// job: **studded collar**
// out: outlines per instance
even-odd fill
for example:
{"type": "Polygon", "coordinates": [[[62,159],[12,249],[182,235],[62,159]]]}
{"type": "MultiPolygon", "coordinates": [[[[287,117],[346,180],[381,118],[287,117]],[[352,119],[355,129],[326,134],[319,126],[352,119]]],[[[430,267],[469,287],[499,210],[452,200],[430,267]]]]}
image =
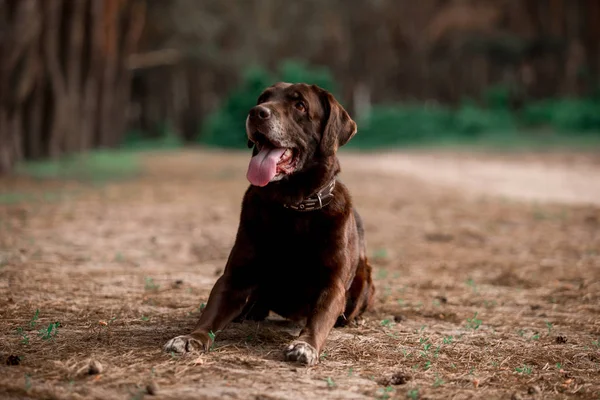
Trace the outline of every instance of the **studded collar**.
{"type": "Polygon", "coordinates": [[[295,204],[284,204],[284,207],[298,211],[310,211],[322,209],[332,201],[334,197],[333,192],[335,186],[336,180],[335,176],[328,184],[312,195],[295,204]]]}

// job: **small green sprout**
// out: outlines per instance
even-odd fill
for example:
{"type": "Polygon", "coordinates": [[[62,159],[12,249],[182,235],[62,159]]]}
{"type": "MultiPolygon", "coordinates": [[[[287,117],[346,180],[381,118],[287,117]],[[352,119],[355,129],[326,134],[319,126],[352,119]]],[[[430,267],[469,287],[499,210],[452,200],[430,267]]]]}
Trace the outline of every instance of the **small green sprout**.
{"type": "Polygon", "coordinates": [[[17,334],[22,337],[21,344],[28,345],[29,343],[29,337],[27,333],[25,332],[24,331],[22,327],[18,327],[16,330],[17,334]]]}
{"type": "Polygon", "coordinates": [[[419,397],[419,393],[418,389],[412,389],[407,392],[407,397],[413,400],[417,400],[419,397]]]}
{"type": "Polygon", "coordinates": [[[149,291],[154,290],[158,290],[159,286],[159,285],[154,282],[153,278],[149,277],[145,277],[145,290],[149,291]]]}
{"type": "Polygon", "coordinates": [[[378,392],[381,392],[381,396],[378,398],[381,400],[386,400],[390,398],[391,393],[395,392],[394,391],[394,388],[391,386],[386,386],[388,387],[378,389],[378,392]]]}
{"type": "Polygon", "coordinates": [[[515,371],[521,374],[528,375],[530,375],[532,372],[532,367],[525,364],[521,367],[517,367],[516,366],[515,371]]]}
{"type": "Polygon", "coordinates": [[[34,314],[34,315],[30,321],[29,324],[31,328],[34,328],[37,323],[37,322],[39,318],[39,313],[41,312],[37,308],[34,314]]]}
{"type": "Polygon", "coordinates": [[[467,318],[467,328],[470,329],[477,330],[480,326],[482,324],[482,320],[477,318],[478,312],[476,312],[472,318],[467,318]]]}
{"type": "Polygon", "coordinates": [[[466,281],[466,285],[467,285],[472,288],[473,293],[476,293],[477,291],[477,287],[474,280],[471,278],[470,278],[466,281]]]}
{"type": "Polygon", "coordinates": [[[60,322],[53,322],[55,323],[50,323],[46,329],[43,329],[39,330],[38,335],[44,340],[54,339],[58,334],[58,329],[61,325],[60,322]]]}

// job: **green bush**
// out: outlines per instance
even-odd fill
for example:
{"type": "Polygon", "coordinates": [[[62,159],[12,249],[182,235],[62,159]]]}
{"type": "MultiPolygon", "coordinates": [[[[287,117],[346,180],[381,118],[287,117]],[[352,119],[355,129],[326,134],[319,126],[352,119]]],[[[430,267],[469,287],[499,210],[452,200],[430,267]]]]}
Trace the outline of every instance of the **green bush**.
{"type": "Polygon", "coordinates": [[[600,133],[600,101],[593,98],[585,98],[583,99],[552,99],[531,103],[525,106],[521,114],[521,119],[524,125],[530,127],[538,127],[542,126],[549,127],[559,133],[590,133],[588,132],[600,133]]]}
{"type": "MultiPolygon", "coordinates": [[[[497,85],[486,90],[482,97],[483,107],[471,101],[466,101],[456,108],[415,104],[398,104],[374,105],[368,118],[357,119],[359,134],[349,143],[349,147],[371,149],[392,146],[455,143],[481,143],[492,140],[504,142],[527,136],[516,133],[523,127],[528,131],[548,127],[559,135],[587,132],[600,132],[600,98],[548,100],[538,101],[527,104],[519,113],[513,112],[510,107],[512,92],[507,86],[497,85]]],[[[249,109],[254,106],[257,97],[264,88],[278,81],[314,83],[336,94],[336,88],[332,76],[327,69],[310,67],[294,61],[286,61],[273,74],[261,67],[249,68],[244,75],[240,86],[225,99],[218,110],[208,117],[203,129],[200,142],[213,146],[233,148],[245,148],[246,143],[245,122],[249,109]]]]}
{"type": "Polygon", "coordinates": [[[247,113],[256,103],[256,99],[265,88],[278,81],[296,83],[303,82],[315,84],[334,93],[335,86],[331,75],[327,69],[321,68],[310,68],[301,63],[291,61],[283,62],[274,75],[260,67],[252,67],[244,74],[241,85],[228,96],[217,111],[208,117],[207,121],[202,130],[200,141],[205,144],[221,147],[232,148],[245,148],[247,141],[245,125],[247,113]]]}
{"type": "Polygon", "coordinates": [[[380,147],[418,144],[439,143],[450,140],[472,140],[486,134],[515,130],[515,124],[513,116],[507,111],[496,111],[480,108],[475,105],[466,103],[456,110],[439,106],[408,105],[374,106],[368,119],[358,120],[359,133],[350,143],[350,147],[354,147],[370,149],[380,147]]]}
{"type": "Polygon", "coordinates": [[[511,131],[515,129],[515,123],[513,115],[506,109],[485,109],[472,104],[464,104],[453,114],[453,124],[450,128],[456,135],[470,137],[480,136],[487,133],[495,133],[501,131],[511,131]]]}
{"type": "Polygon", "coordinates": [[[509,87],[505,85],[496,85],[491,87],[484,91],[483,96],[486,106],[491,109],[496,110],[504,110],[506,111],[510,109],[511,92],[509,87]]]}
{"type": "Polygon", "coordinates": [[[358,120],[358,133],[349,144],[350,147],[371,148],[386,146],[403,145],[434,140],[447,131],[448,126],[452,123],[452,114],[450,110],[441,107],[433,106],[424,107],[419,105],[389,105],[385,106],[374,106],[368,119],[358,120]]]}

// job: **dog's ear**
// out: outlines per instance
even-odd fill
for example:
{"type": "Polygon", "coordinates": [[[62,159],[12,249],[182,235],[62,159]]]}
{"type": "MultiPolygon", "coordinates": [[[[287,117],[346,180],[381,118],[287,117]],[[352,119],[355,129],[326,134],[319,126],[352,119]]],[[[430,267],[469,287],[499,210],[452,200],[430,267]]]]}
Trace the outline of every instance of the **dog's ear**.
{"type": "Polygon", "coordinates": [[[331,156],[335,154],[338,149],[349,141],[357,132],[357,126],[346,111],[330,92],[314,86],[318,90],[319,96],[324,112],[324,123],[320,146],[321,153],[325,156],[331,156]]]}

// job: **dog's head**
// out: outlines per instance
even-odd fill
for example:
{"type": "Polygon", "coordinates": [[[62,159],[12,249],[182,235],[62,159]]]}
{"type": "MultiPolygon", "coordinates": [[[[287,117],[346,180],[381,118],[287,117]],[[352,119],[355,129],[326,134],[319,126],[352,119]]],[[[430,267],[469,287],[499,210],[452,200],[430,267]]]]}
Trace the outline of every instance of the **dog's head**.
{"type": "Polygon", "coordinates": [[[249,146],[254,148],[247,175],[248,180],[255,186],[265,186],[270,182],[278,181],[306,169],[328,157],[335,156],[337,149],[348,142],[357,131],[356,124],[335,98],[327,91],[314,85],[281,83],[277,83],[264,91],[258,98],[257,105],[250,110],[246,122],[246,129],[249,141],[249,146]]]}

